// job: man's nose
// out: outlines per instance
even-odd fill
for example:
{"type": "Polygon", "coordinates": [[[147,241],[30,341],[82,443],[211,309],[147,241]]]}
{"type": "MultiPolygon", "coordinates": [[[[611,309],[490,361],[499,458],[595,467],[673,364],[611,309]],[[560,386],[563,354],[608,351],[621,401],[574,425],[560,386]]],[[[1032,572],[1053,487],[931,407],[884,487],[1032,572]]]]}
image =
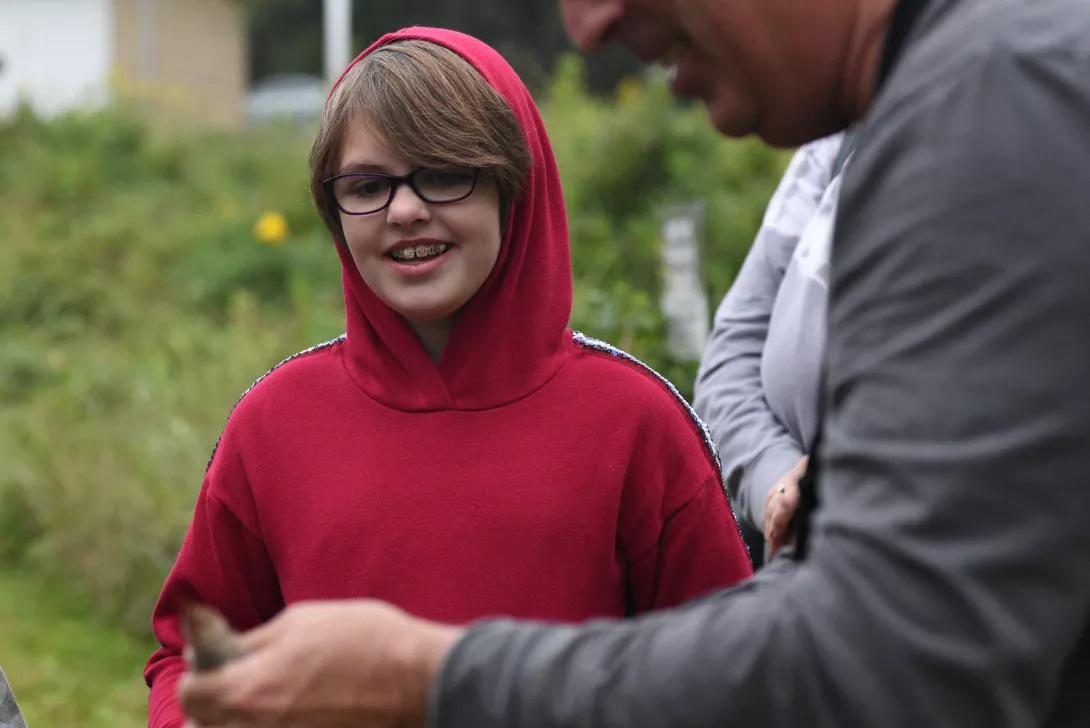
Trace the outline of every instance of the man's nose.
{"type": "Polygon", "coordinates": [[[590,53],[602,50],[607,45],[611,31],[624,15],[625,9],[625,0],[559,0],[563,21],[568,34],[574,44],[581,52],[590,53]]]}

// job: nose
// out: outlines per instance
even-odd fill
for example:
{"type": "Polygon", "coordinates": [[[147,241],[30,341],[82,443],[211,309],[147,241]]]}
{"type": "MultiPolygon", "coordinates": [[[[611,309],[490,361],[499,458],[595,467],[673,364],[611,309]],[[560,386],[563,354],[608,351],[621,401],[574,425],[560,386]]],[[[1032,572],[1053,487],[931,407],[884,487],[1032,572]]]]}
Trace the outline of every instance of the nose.
{"type": "Polygon", "coordinates": [[[568,34],[574,44],[581,52],[590,53],[602,50],[607,45],[612,31],[624,16],[626,0],[560,0],[561,11],[564,24],[568,34]]]}
{"type": "Polygon", "coordinates": [[[387,209],[387,220],[389,224],[408,228],[418,222],[427,222],[430,218],[430,209],[428,203],[421,199],[408,184],[402,184],[397,189],[387,209]]]}

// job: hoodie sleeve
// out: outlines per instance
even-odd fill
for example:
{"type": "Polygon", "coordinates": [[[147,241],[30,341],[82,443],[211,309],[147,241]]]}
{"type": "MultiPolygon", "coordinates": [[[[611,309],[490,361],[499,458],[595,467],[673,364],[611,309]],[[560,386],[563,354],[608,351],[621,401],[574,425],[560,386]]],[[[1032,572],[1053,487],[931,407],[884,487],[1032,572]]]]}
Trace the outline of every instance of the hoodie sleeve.
{"type": "Polygon", "coordinates": [[[655,387],[655,397],[633,397],[629,411],[640,420],[626,479],[619,518],[619,539],[627,561],[630,607],[637,613],[675,606],[712,591],[741,582],[753,575],[752,564],[728,499],[711,444],[692,412],[681,399],[655,387]]]}
{"type": "Polygon", "coordinates": [[[804,447],[773,414],[764,396],[761,379],[761,362],[772,312],[786,270],[800,238],[819,207],[844,135],[839,134],[807,144],[795,154],[769,203],[763,222],[739,273],[717,310],[711,335],[694,386],[694,407],[709,427],[723,457],[727,483],[742,518],[759,528],[763,522],[765,498],[769,488],[804,456],[804,447]]]}
{"type": "Polygon", "coordinates": [[[152,616],[153,631],[161,646],[151,655],[143,674],[150,689],[148,727],[153,728],[182,728],[184,720],[176,695],[176,685],[185,669],[178,618],[182,602],[192,600],[218,608],[235,629],[249,629],[269,619],[282,605],[276,574],[258,528],[256,514],[242,456],[235,441],[236,422],[232,421],[228,425],[208,470],[197,499],[193,517],[174,565],[165,582],[152,616]]]}
{"type": "Polygon", "coordinates": [[[679,507],[666,515],[654,543],[631,561],[629,566],[630,584],[634,610],[638,613],[676,606],[713,591],[740,583],[753,575],[752,564],[718,477],[711,476],[701,482],[695,494],[679,507]]]}

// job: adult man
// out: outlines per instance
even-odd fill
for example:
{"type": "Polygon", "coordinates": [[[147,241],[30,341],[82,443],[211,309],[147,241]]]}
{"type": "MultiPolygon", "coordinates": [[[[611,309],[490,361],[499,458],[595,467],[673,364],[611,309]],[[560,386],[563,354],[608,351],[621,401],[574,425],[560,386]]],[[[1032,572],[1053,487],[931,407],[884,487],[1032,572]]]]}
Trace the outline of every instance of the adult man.
{"type": "Polygon", "coordinates": [[[183,703],[205,725],[329,725],[536,726],[1090,726],[1090,527],[1090,336],[1090,204],[1090,2],[1074,0],[562,0],[568,30],[584,51],[618,40],[648,59],[676,60],[675,90],[703,98],[714,126],[727,135],[757,134],[773,145],[799,144],[859,122],[859,142],[843,181],[833,254],[822,429],[815,451],[821,507],[800,537],[800,561],[778,559],[747,584],[669,613],[635,621],[578,628],[493,622],[462,630],[421,622],[383,605],[364,603],[297,606],[248,637],[254,656],[183,687],[183,703]]]}

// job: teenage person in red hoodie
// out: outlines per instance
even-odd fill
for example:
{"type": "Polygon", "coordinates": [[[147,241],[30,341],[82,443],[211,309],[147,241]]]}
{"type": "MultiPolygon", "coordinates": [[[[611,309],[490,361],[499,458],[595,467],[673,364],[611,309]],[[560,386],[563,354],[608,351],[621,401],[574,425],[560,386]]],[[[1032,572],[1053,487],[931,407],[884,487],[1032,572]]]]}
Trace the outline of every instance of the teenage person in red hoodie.
{"type": "Polygon", "coordinates": [[[457,624],[496,615],[571,621],[632,614],[678,604],[751,576],[751,565],[722,484],[719,459],[706,428],[669,383],[625,353],[567,329],[573,292],[568,232],[559,174],[542,121],[527,89],[498,53],[473,38],[451,31],[413,28],[385,36],[355,60],[330,93],[312,155],[312,195],[341,255],[347,318],[346,335],[291,357],[256,382],[237,403],[209,463],[189,530],[153,613],[153,627],[161,645],[146,664],[151,728],[180,728],[183,720],[174,692],[185,668],[178,625],[179,608],[187,599],[212,604],[238,629],[252,629],[293,601],[366,597],[386,600],[422,617],[457,624]]]}

